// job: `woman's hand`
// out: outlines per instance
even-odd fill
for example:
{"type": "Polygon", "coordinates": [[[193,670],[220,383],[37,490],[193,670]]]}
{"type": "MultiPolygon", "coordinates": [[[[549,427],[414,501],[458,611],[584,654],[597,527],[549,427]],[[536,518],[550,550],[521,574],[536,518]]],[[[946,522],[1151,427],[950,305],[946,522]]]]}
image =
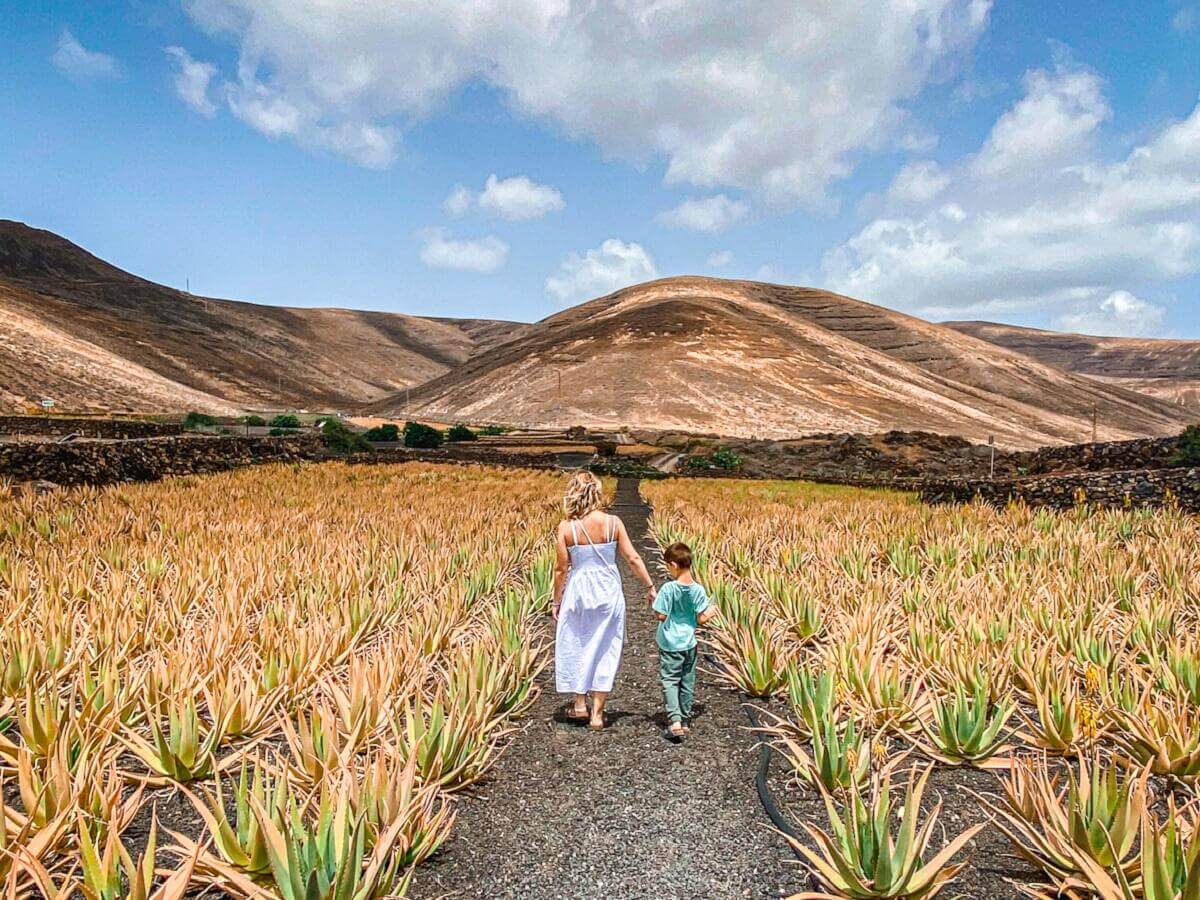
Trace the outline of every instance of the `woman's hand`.
{"type": "Polygon", "coordinates": [[[561,602],[554,602],[552,608],[552,616],[554,621],[558,621],[560,612],[561,602]]]}
{"type": "Polygon", "coordinates": [[[656,598],[656,590],[653,584],[648,585],[646,590],[647,594],[647,606],[652,608],[656,598]]]}

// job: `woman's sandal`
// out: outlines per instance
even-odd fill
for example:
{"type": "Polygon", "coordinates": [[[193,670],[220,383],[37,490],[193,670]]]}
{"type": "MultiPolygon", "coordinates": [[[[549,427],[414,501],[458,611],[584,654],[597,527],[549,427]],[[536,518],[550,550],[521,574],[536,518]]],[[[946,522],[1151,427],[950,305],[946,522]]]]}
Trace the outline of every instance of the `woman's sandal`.
{"type": "Polygon", "coordinates": [[[589,727],[592,731],[599,732],[603,731],[606,727],[606,723],[603,718],[599,724],[589,721],[589,727]]]}
{"type": "Polygon", "coordinates": [[[681,743],[686,736],[687,732],[683,729],[675,730],[670,727],[668,727],[663,730],[663,734],[665,738],[673,743],[681,743]]]}
{"type": "Polygon", "coordinates": [[[576,711],[573,703],[566,703],[560,709],[560,715],[568,720],[581,722],[590,720],[590,713],[586,710],[581,714],[576,711]]]}

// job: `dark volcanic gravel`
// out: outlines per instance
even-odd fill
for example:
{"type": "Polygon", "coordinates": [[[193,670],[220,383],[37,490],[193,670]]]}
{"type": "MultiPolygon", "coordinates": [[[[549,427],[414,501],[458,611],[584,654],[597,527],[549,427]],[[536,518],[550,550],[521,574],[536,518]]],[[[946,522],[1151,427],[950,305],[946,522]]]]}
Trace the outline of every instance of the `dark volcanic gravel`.
{"type": "MultiPolygon", "coordinates": [[[[419,898],[466,897],[581,898],[614,897],[696,898],[775,897],[804,889],[807,878],[782,837],[772,830],[755,793],[755,746],[739,696],[725,688],[701,665],[697,713],[688,742],[676,746],[662,739],[661,693],[657,678],[656,623],[637,582],[622,561],[627,607],[627,637],[623,664],[609,706],[610,728],[598,734],[556,718],[564,699],[554,693],[552,671],[542,674],[542,692],[518,735],[490,777],[474,795],[457,801],[458,819],[450,841],[436,857],[419,868],[410,896],[419,898]]],[[[614,508],[654,573],[659,570],[655,546],[647,531],[648,511],[632,478],[620,480],[614,508]]]]}

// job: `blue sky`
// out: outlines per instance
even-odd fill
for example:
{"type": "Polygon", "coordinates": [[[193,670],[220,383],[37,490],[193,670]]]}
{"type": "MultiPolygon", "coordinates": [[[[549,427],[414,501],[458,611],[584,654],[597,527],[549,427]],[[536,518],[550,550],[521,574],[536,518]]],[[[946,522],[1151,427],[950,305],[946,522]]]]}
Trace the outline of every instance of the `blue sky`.
{"type": "Polygon", "coordinates": [[[700,273],[823,286],[931,318],[983,318],[1096,332],[1200,337],[1200,9],[1193,0],[1144,3],[953,0],[850,4],[660,0],[589,6],[567,0],[424,4],[371,0],[341,7],[315,0],[223,0],[17,3],[0,1],[0,216],[54,230],[136,274],[205,294],[278,304],[347,306],[422,314],[536,319],[580,300],[653,275],[700,273]],[[457,186],[461,208],[446,209],[457,186]]]}

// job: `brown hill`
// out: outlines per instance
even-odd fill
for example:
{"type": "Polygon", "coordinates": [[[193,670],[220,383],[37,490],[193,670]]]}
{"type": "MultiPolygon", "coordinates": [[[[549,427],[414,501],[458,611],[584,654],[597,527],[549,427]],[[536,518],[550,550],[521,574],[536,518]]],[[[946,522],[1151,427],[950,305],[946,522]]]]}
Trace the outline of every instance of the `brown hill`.
{"type": "Polygon", "coordinates": [[[483,320],[451,320],[339,309],[286,308],[199,297],[141,279],[99,259],[64,238],[11,221],[0,221],[0,404],[11,408],[51,395],[64,409],[101,408],[163,411],[191,408],[219,411],[248,407],[340,408],[370,401],[442,374],[478,351],[520,330],[521,325],[483,320]]]}
{"type": "Polygon", "coordinates": [[[1200,340],[1157,339],[1104,337],[1065,333],[985,322],[965,321],[944,323],[955,330],[980,338],[1074,373],[1130,388],[1185,407],[1193,418],[1200,413],[1200,340]]]}
{"type": "MultiPolygon", "coordinates": [[[[1121,387],[1077,376],[954,330],[826,291],[717,279],[681,276],[634,286],[541,320],[511,340],[410,392],[412,405],[421,414],[436,418],[486,420],[543,425],[636,426],[743,436],[784,437],[831,431],[874,432],[896,428],[956,434],[980,441],[993,433],[1003,445],[1022,447],[1090,438],[1093,407],[1097,412],[1101,440],[1174,432],[1182,425],[1177,408],[1121,387]]],[[[396,396],[369,405],[371,412],[397,414],[405,398],[396,396]]]]}

